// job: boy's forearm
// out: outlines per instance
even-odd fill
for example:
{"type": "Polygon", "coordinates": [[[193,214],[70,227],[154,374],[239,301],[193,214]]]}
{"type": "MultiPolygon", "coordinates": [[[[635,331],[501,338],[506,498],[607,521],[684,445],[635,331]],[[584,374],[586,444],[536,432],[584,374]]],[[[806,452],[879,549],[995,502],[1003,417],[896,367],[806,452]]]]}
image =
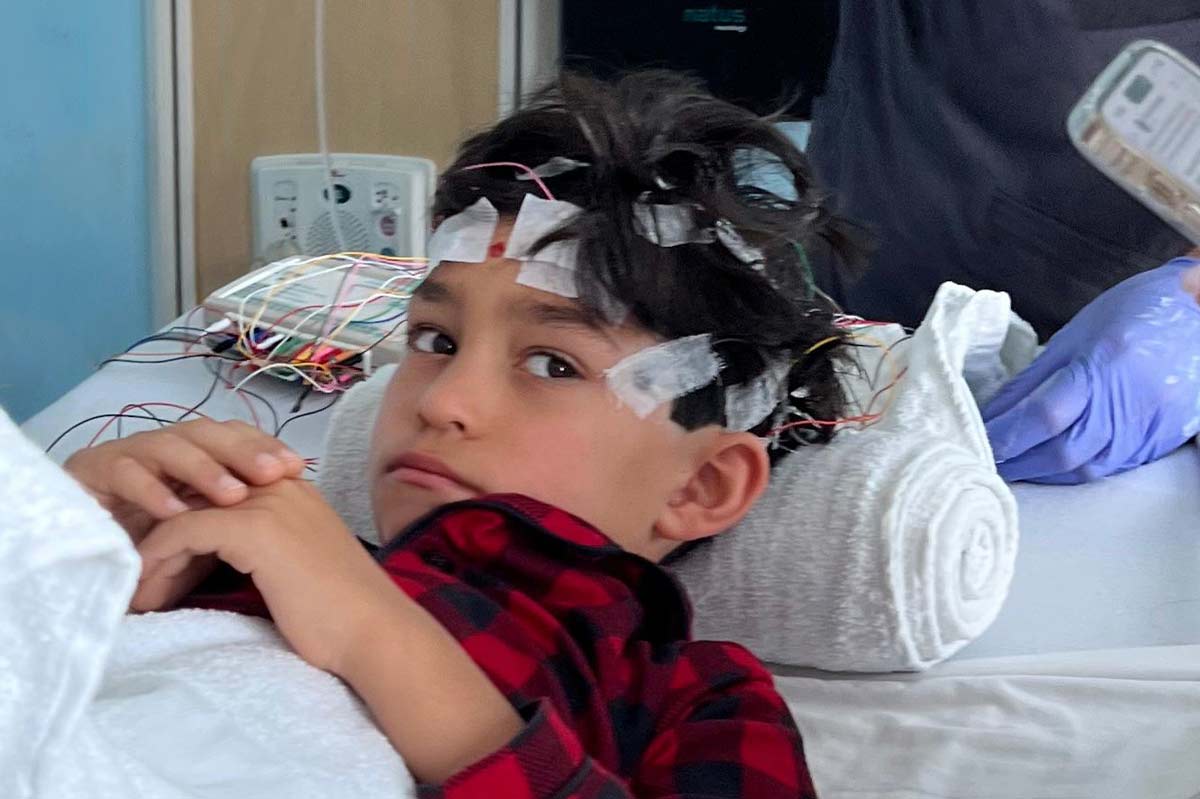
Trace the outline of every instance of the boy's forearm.
{"type": "Polygon", "coordinates": [[[398,589],[384,599],[384,611],[339,665],[336,673],[350,685],[369,707],[376,721],[419,782],[437,784],[507,744],[524,727],[521,717],[459,644],[429,613],[398,589]]]}

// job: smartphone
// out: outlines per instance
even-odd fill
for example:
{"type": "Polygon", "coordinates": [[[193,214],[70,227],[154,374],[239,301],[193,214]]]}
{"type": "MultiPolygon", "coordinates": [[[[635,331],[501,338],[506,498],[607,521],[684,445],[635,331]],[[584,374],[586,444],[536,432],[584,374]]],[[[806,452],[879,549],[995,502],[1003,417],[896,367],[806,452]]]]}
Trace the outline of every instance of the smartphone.
{"type": "Polygon", "coordinates": [[[1069,114],[1067,128],[1072,141],[1084,157],[1193,242],[1200,245],[1200,69],[1176,50],[1155,41],[1142,40],[1131,43],[1106,67],[1069,114]]]}

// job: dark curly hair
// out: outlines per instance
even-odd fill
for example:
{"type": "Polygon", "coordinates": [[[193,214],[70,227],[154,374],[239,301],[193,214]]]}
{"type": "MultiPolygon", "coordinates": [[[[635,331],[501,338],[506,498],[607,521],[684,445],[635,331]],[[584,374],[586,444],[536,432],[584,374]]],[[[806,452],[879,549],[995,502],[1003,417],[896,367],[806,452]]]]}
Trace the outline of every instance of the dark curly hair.
{"type": "MultiPolygon", "coordinates": [[[[712,96],[698,80],[675,72],[635,71],[610,82],[567,72],[516,112],[466,141],[438,182],[433,211],[435,222],[460,212],[484,195],[503,216],[515,216],[525,196],[538,188],[512,167],[464,168],[501,160],[535,167],[560,156],[588,164],[544,180],[557,198],[580,206],[584,211],[539,244],[570,238],[579,240],[578,279],[581,303],[600,314],[606,295],[623,303],[640,325],[666,339],[709,333],[722,365],[717,381],[676,400],[671,417],[688,429],[725,422],[724,389],[761,375],[768,364],[782,358],[793,363],[788,379],[787,405],[817,420],[840,417],[845,401],[833,367],[845,341],[828,306],[813,298],[805,250],[821,239],[851,266],[859,260],[855,228],[830,212],[803,155],[768,119],[712,96]],[[634,203],[691,205],[698,226],[709,227],[724,219],[766,258],[761,269],[753,269],[719,243],[690,243],[666,248],[650,242],[635,228],[634,203]],[[776,191],[753,184],[755,174],[771,173],[776,191]],[[780,177],[790,190],[778,191],[780,177]]],[[[801,441],[824,441],[832,434],[829,427],[808,428],[801,441]]],[[[762,434],[781,418],[779,408],[753,431],[762,434]]]]}

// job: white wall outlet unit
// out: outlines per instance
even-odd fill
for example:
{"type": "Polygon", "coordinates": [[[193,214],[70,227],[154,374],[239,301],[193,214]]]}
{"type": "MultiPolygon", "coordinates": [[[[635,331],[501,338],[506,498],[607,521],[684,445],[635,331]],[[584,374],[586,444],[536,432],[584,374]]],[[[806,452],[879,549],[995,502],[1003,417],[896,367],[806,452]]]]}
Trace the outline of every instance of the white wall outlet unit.
{"type": "MultiPolygon", "coordinates": [[[[393,256],[424,256],[429,226],[428,214],[436,179],[436,166],[428,159],[402,156],[339,153],[330,155],[335,204],[346,250],[370,252],[393,256]]],[[[313,256],[340,251],[326,194],[325,163],[321,154],[295,154],[256,157],[251,164],[251,203],[254,259],[274,260],[281,251],[313,256]]]]}

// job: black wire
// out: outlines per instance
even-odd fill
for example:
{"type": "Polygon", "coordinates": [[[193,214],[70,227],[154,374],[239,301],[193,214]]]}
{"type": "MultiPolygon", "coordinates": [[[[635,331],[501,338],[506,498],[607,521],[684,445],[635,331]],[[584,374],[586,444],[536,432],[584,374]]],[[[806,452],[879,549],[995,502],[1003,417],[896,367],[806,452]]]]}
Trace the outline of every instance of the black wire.
{"type": "Polygon", "coordinates": [[[277,435],[280,422],[277,412],[270,401],[258,394],[244,388],[239,390],[245,394],[258,400],[265,406],[271,415],[273,435],[277,435]]]}
{"type": "Polygon", "coordinates": [[[102,419],[125,418],[147,421],[147,417],[128,413],[109,413],[107,414],[101,414],[89,417],[74,424],[65,430],[46,448],[45,452],[49,453],[65,436],[86,423],[102,419]]]}
{"type": "Polygon", "coordinates": [[[306,385],[304,389],[301,392],[290,410],[292,414],[298,413],[301,409],[304,402],[311,393],[313,389],[311,385],[306,385]]]}
{"type": "Polygon", "coordinates": [[[331,401],[317,409],[288,417],[276,430],[277,437],[288,424],[299,419],[319,414],[329,409],[337,402],[342,393],[338,392],[333,394],[331,401]]]}
{"type": "Polygon", "coordinates": [[[207,331],[201,328],[181,326],[173,326],[165,331],[147,336],[132,343],[124,352],[126,353],[130,352],[137,347],[150,342],[163,340],[187,342],[194,342],[203,337],[207,331]],[[170,335],[173,330],[198,332],[202,334],[198,337],[194,336],[182,337],[170,335]]]}
{"type": "Polygon", "coordinates": [[[237,358],[227,358],[217,354],[211,353],[196,353],[177,356],[164,359],[153,360],[133,359],[122,358],[118,356],[109,358],[100,363],[99,368],[114,362],[142,364],[159,364],[188,359],[197,358],[215,358],[229,362],[243,362],[245,359],[237,358]]]}
{"type": "MultiPolygon", "coordinates": [[[[170,424],[170,422],[160,418],[144,407],[135,409],[146,414],[148,419],[157,422],[161,428],[170,424]]],[[[116,419],[116,437],[119,439],[123,437],[122,418],[116,419]]]]}
{"type": "MultiPolygon", "coordinates": [[[[161,364],[196,358],[212,359],[233,363],[245,363],[245,358],[228,358],[216,352],[186,354],[153,360],[125,358],[118,356],[107,358],[99,364],[98,369],[110,363],[161,364]]],[[[274,436],[278,437],[287,425],[299,419],[319,414],[331,408],[340,395],[336,393],[328,403],[314,410],[290,416],[281,422],[272,403],[260,395],[245,389],[237,389],[262,403],[270,412],[274,428],[274,436]]],[[[130,346],[122,354],[130,353],[136,347],[155,341],[173,341],[185,343],[196,343],[198,339],[191,337],[179,337],[170,335],[172,331],[210,332],[201,328],[174,326],[163,333],[143,338],[130,346]]],[[[127,418],[146,419],[147,417],[121,413],[96,415],[76,423],[63,432],[45,449],[47,453],[68,434],[87,422],[109,418],[127,418]]],[[[209,369],[214,379],[204,397],[180,416],[175,422],[181,422],[209,401],[222,377],[219,364],[213,369],[209,369]]],[[[403,319],[384,335],[359,353],[358,358],[389,338],[405,324],[403,319]]],[[[298,408],[308,392],[302,394],[296,404],[298,408]]],[[[171,423],[149,415],[162,425],[171,423]]]]}
{"type": "MultiPolygon", "coordinates": [[[[272,423],[272,430],[276,430],[279,426],[279,419],[278,414],[271,402],[255,392],[243,388],[238,391],[257,400],[264,405],[271,415],[272,423]]],[[[224,380],[228,384],[232,385],[232,381],[224,375],[220,374],[221,365],[216,363],[215,371],[220,379],[224,380]]],[[[205,366],[210,372],[214,372],[214,369],[210,366],[209,362],[205,362],[205,366]]]]}
{"type": "Polygon", "coordinates": [[[879,361],[877,363],[871,380],[870,387],[874,389],[879,378],[880,371],[884,362],[888,359],[895,347],[912,339],[912,334],[908,334],[896,340],[884,350],[879,361]]]}
{"type": "Polygon", "coordinates": [[[388,339],[405,324],[407,320],[401,320],[400,322],[369,346],[357,353],[359,357],[373,349],[384,341],[388,339]]]}
{"type": "MultiPolygon", "coordinates": [[[[149,418],[163,426],[180,422],[188,416],[195,412],[210,400],[220,379],[220,375],[216,374],[212,383],[203,398],[197,403],[187,410],[173,422],[161,419],[145,408],[138,409],[148,414],[149,418]]],[[[105,418],[116,418],[119,424],[121,419],[128,418],[146,420],[148,416],[143,416],[127,413],[119,413],[115,414],[103,414],[90,417],[71,426],[57,437],[46,449],[47,453],[69,433],[87,422],[105,418]]],[[[121,432],[118,428],[118,438],[121,432]]]]}
{"type": "Polygon", "coordinates": [[[201,400],[186,411],[176,419],[176,423],[181,422],[196,411],[210,400],[214,393],[218,384],[222,378],[219,372],[214,374],[214,378],[209,387],[207,392],[201,400]]]}

